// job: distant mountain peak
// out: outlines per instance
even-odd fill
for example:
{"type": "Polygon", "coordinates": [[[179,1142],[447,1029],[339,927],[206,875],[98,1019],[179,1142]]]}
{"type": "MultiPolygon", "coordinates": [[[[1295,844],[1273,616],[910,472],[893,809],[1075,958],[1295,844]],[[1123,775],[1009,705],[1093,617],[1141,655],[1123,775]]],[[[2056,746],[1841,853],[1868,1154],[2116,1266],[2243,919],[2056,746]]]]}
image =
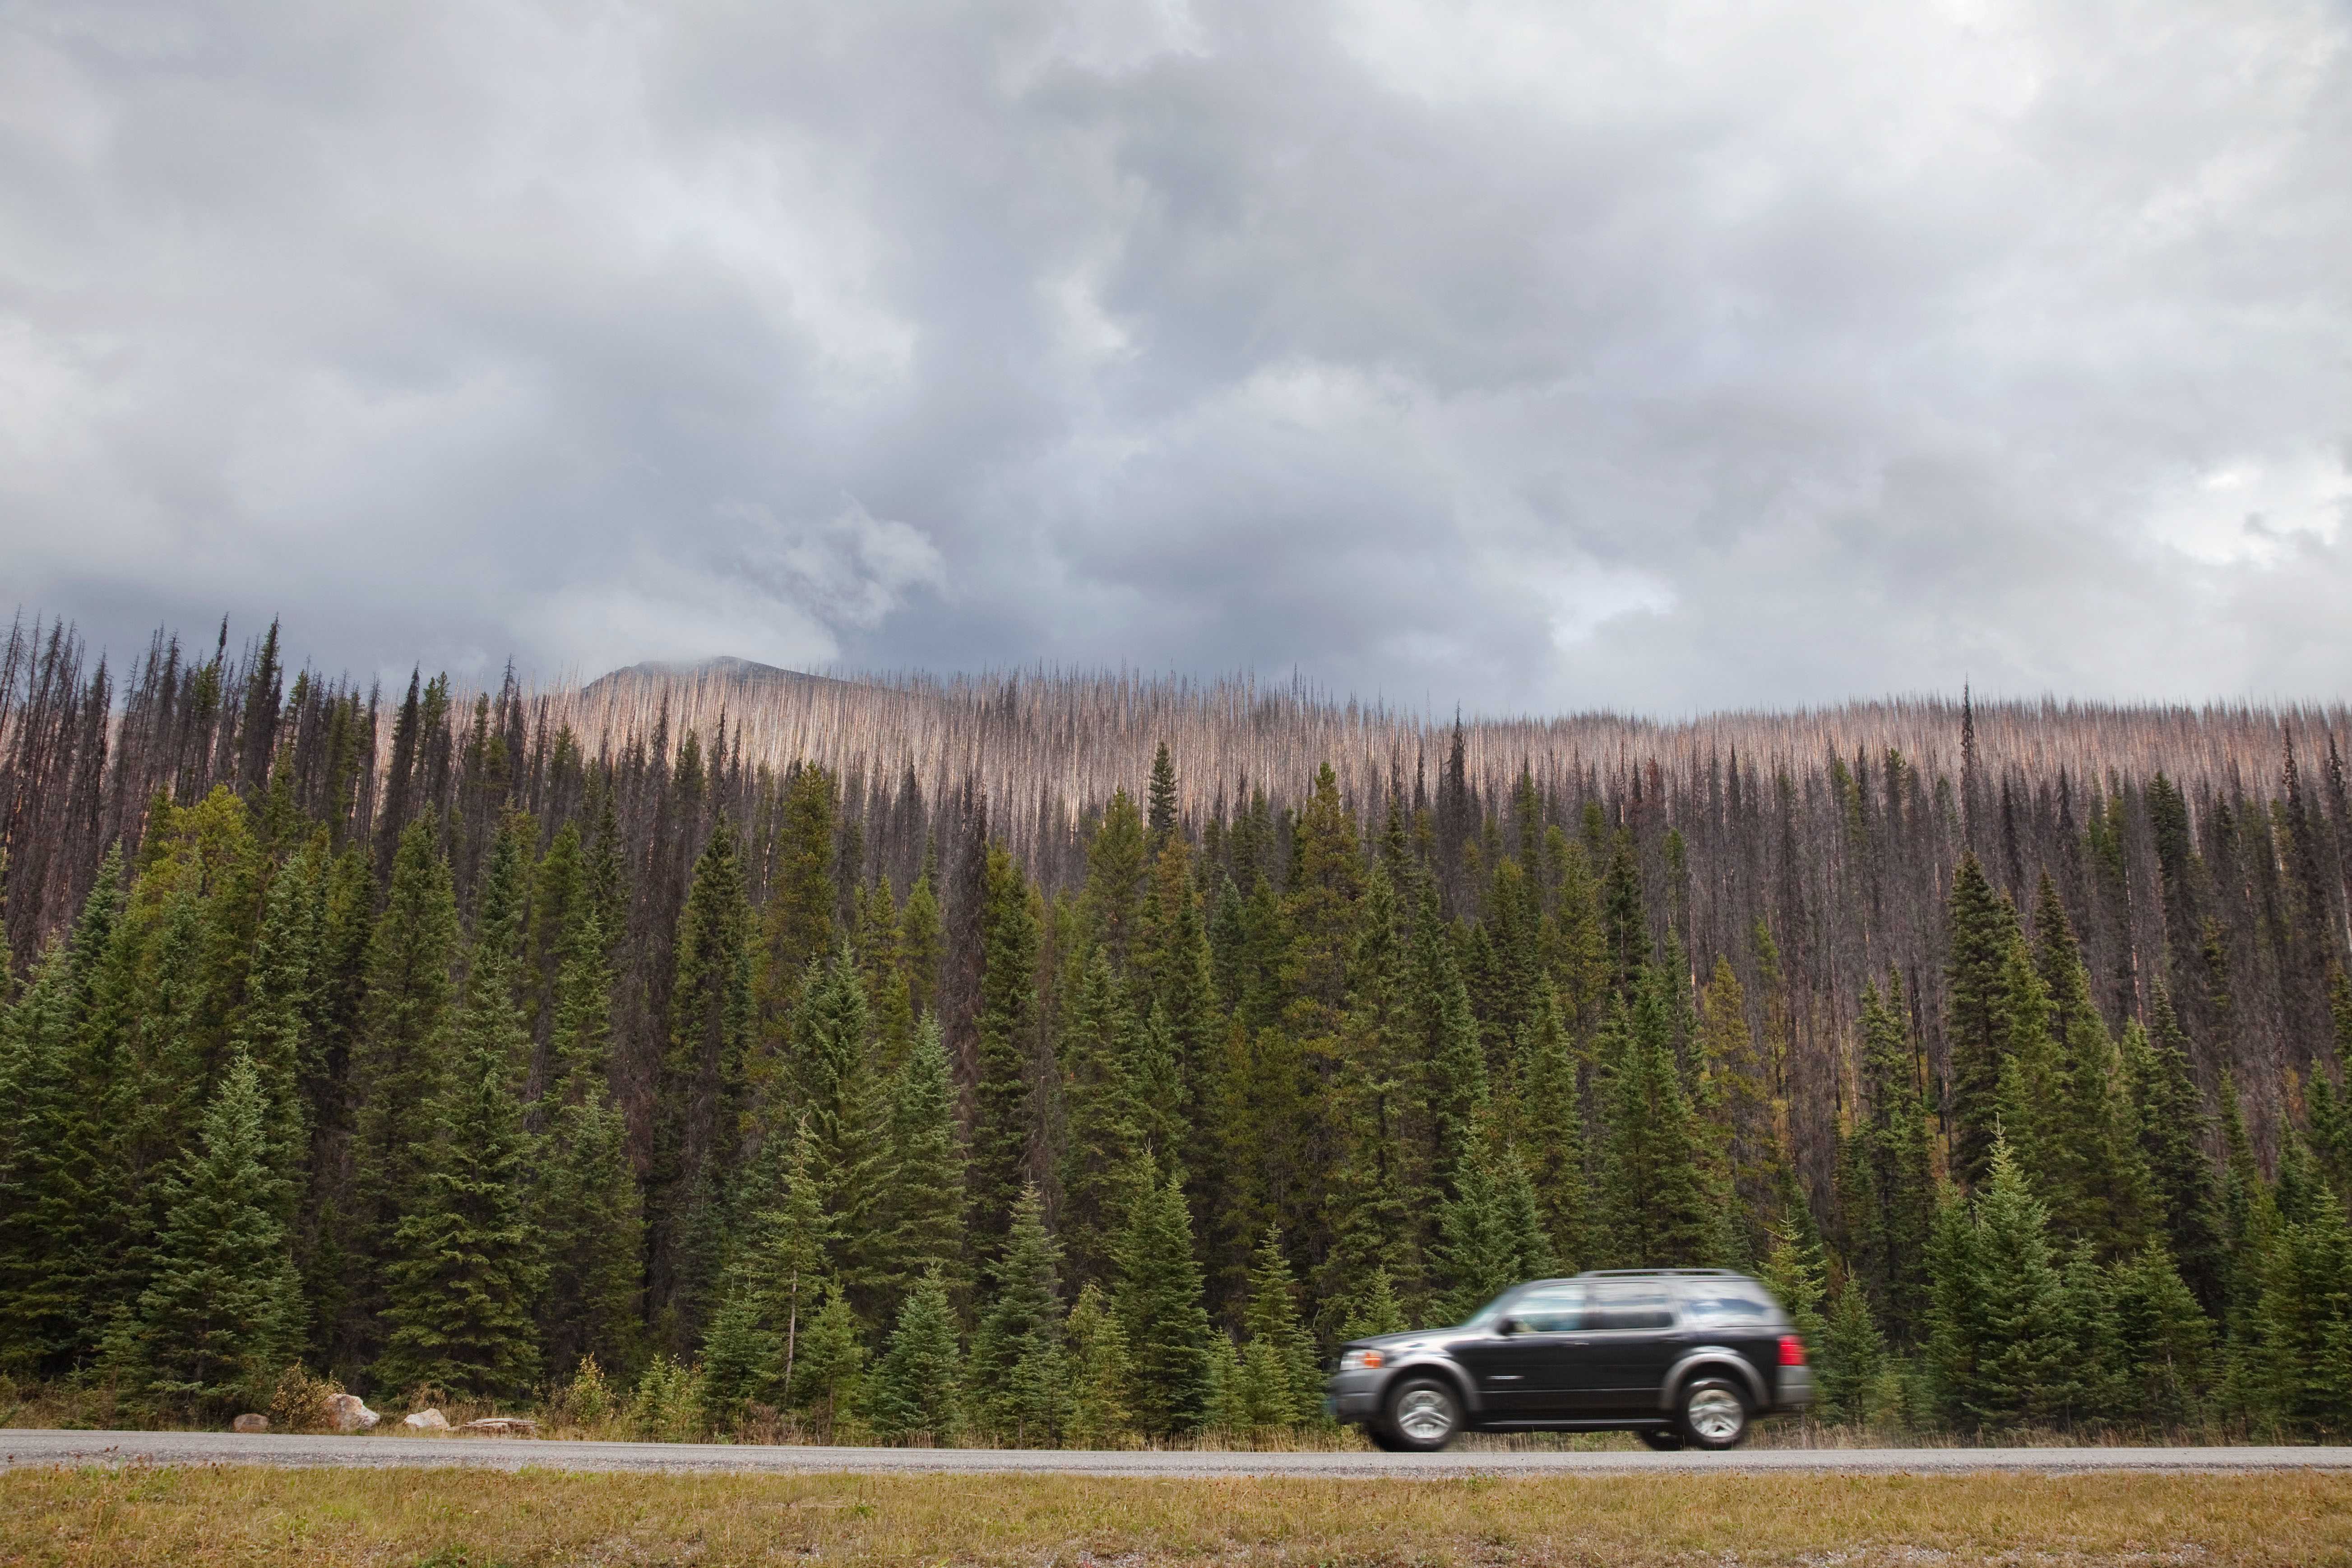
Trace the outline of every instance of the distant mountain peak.
{"type": "Polygon", "coordinates": [[[613,670],[586,684],[583,693],[593,693],[610,684],[625,684],[636,681],[677,681],[704,679],[741,686],[777,684],[804,684],[835,686],[851,684],[833,678],[793,670],[732,656],[720,656],[699,661],[648,660],[613,670]]]}

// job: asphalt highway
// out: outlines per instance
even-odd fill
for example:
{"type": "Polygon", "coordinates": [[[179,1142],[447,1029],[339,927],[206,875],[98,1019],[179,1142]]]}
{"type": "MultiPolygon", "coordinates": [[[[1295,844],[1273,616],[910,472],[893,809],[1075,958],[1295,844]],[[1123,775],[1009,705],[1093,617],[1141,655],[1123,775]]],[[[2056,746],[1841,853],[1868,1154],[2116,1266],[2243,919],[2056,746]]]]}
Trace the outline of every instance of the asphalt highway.
{"type": "Polygon", "coordinates": [[[0,1468],[141,1464],[177,1466],[237,1464],[287,1467],[446,1467],[707,1473],[1020,1473],[1137,1477],[1436,1478],[1470,1475],[1502,1477],[1673,1473],[1700,1470],[1950,1473],[1988,1470],[2074,1472],[2091,1470],[2226,1471],[2311,1468],[2352,1470],[2352,1447],[1818,1449],[1750,1448],[1727,1453],[1458,1451],[1426,1456],[1371,1453],[937,1449],[616,1443],[443,1436],[247,1435],[214,1432],[147,1433],[0,1429],[0,1468]]]}

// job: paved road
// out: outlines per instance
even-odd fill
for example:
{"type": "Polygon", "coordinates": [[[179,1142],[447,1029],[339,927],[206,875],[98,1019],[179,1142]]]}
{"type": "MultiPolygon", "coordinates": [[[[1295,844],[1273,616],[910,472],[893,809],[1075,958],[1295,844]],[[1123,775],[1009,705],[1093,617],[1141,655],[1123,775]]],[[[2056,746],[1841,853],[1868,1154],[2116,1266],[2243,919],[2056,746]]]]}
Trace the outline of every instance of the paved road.
{"type": "Polygon", "coordinates": [[[1472,1474],[1525,1477],[1732,1469],[1883,1472],[2149,1470],[2221,1471],[2312,1468],[2352,1470],[2352,1447],[1744,1449],[1730,1454],[1621,1452],[1456,1452],[1445,1454],[1131,1452],[881,1448],[610,1443],[476,1438],[0,1430],[0,1467],[109,1464],[430,1467],[721,1473],[1046,1473],[1138,1477],[1443,1477],[1472,1474]]]}

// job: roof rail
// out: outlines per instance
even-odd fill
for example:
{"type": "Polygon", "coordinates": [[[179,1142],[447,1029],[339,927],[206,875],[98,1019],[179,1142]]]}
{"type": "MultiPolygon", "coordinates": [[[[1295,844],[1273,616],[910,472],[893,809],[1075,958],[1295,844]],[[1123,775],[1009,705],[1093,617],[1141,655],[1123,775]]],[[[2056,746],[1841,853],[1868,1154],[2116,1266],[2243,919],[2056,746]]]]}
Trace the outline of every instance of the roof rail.
{"type": "Polygon", "coordinates": [[[1592,1269],[1581,1271],[1576,1278],[1640,1278],[1683,1277],[1748,1278],[1736,1270],[1716,1268],[1634,1268],[1592,1269]]]}

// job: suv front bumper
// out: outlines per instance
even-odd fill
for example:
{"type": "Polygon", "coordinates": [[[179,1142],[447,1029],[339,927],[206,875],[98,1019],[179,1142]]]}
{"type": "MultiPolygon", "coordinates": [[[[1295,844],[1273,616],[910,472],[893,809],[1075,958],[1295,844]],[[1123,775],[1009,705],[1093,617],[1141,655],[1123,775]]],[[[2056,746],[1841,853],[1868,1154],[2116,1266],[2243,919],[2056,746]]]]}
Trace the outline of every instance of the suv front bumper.
{"type": "Polygon", "coordinates": [[[1343,1424],[1365,1422],[1378,1415],[1382,1373],[1378,1369],[1336,1373],[1327,1381],[1324,1411],[1327,1418],[1343,1424]]]}

